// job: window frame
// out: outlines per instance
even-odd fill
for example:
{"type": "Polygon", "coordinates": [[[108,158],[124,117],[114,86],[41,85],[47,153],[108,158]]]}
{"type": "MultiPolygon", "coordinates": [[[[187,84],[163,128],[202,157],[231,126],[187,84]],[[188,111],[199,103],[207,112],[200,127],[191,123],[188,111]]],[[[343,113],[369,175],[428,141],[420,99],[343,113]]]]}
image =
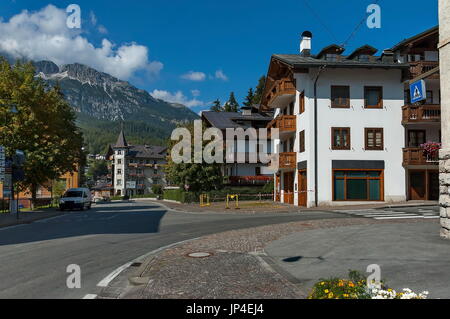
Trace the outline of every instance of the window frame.
{"type": "MultiPolygon", "coordinates": [[[[370,151],[383,151],[384,149],[384,128],[365,128],[365,136],[364,134],[365,140],[365,150],[370,151]],[[374,131],[376,135],[377,132],[377,131],[381,131],[381,146],[377,146],[369,147],[368,137],[368,133],[371,131],[374,131]]],[[[375,134],[374,137],[374,144],[376,144],[376,136],[375,134]]]]}
{"type": "Polygon", "coordinates": [[[369,109],[383,109],[383,86],[365,86],[364,89],[364,108],[369,109]],[[377,105],[369,105],[367,96],[369,90],[375,90],[375,89],[379,91],[379,101],[377,105]]]}
{"type": "Polygon", "coordinates": [[[350,108],[350,86],[346,85],[331,85],[330,90],[330,94],[331,108],[350,108]],[[334,104],[333,99],[333,89],[337,89],[335,88],[344,88],[348,90],[348,94],[347,103],[345,104],[334,104]]]}
{"type": "Polygon", "coordinates": [[[299,153],[304,153],[306,149],[305,148],[305,130],[304,130],[300,132],[299,133],[299,153]]]}
{"type": "Polygon", "coordinates": [[[299,99],[299,114],[303,114],[305,111],[305,94],[303,90],[300,94],[299,99]]]}
{"type": "Polygon", "coordinates": [[[349,127],[332,127],[331,130],[331,146],[332,150],[351,150],[351,128],[349,127]],[[344,130],[348,131],[348,146],[340,146],[342,147],[335,146],[334,141],[335,143],[335,131],[344,131],[344,130]]]}
{"type": "Polygon", "coordinates": [[[335,202],[384,202],[385,198],[384,169],[332,169],[332,201],[335,202]],[[335,183],[336,179],[335,176],[336,172],[358,172],[363,172],[374,172],[372,171],[380,172],[380,177],[352,177],[348,178],[348,177],[345,173],[343,177],[339,177],[338,180],[344,180],[344,200],[336,200],[336,189],[335,183]],[[366,200],[360,199],[347,199],[347,179],[356,180],[367,180],[367,196],[368,196],[366,200]],[[370,200],[370,187],[369,182],[372,180],[378,180],[381,182],[379,183],[380,199],[378,200],[370,200]]]}

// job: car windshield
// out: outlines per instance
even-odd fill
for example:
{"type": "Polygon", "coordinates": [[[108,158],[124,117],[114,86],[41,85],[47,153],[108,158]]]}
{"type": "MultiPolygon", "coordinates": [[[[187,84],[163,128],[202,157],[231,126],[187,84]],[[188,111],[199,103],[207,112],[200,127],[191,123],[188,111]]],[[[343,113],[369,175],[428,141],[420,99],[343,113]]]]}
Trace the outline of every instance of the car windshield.
{"type": "Polygon", "coordinates": [[[78,198],[83,196],[83,195],[81,191],[69,191],[65,193],[64,197],[67,198],[78,198]]]}

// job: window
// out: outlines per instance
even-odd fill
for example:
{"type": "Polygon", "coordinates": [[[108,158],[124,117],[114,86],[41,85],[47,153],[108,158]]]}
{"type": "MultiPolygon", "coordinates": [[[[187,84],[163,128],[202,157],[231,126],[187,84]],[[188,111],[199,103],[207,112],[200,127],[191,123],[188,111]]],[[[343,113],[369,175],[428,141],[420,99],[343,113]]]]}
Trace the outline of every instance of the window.
{"type": "Polygon", "coordinates": [[[290,103],[289,108],[289,115],[294,115],[294,111],[295,105],[294,103],[290,103]]]}
{"type": "Polygon", "coordinates": [[[117,175],[122,175],[122,169],[118,169],[117,171],[117,175]]]}
{"type": "Polygon", "coordinates": [[[349,108],[350,106],[350,90],[349,86],[331,86],[331,106],[334,108],[349,108]]]}
{"type": "Polygon", "coordinates": [[[332,149],[335,150],[350,150],[350,128],[332,128],[332,149]]]}
{"type": "Polygon", "coordinates": [[[299,152],[301,153],[305,152],[305,131],[301,131],[299,134],[299,152]]]}
{"type": "Polygon", "coordinates": [[[117,162],[117,164],[120,164],[118,165],[122,164],[122,159],[118,159],[117,162]]]}
{"type": "Polygon", "coordinates": [[[261,176],[261,167],[256,167],[255,170],[255,176],[261,176]]]}
{"type": "Polygon", "coordinates": [[[425,143],[426,141],[426,131],[424,130],[409,130],[408,133],[408,147],[418,148],[420,145],[425,143]]]}
{"type": "Polygon", "coordinates": [[[336,54],[326,54],[325,57],[326,60],[332,62],[336,62],[337,60],[338,55],[336,54]]]}
{"type": "Polygon", "coordinates": [[[300,94],[299,109],[300,107],[299,113],[301,114],[305,112],[305,98],[304,91],[300,94]]]}
{"type": "Polygon", "coordinates": [[[158,170],[156,169],[154,169],[154,174],[157,175],[158,174],[158,170]]]}
{"type": "Polygon", "coordinates": [[[121,186],[122,185],[122,181],[123,180],[119,179],[117,181],[117,186],[121,186]]]}
{"type": "Polygon", "coordinates": [[[364,93],[365,99],[365,108],[383,108],[383,104],[382,102],[383,100],[382,87],[365,87],[365,95],[364,93]]]}
{"type": "Polygon", "coordinates": [[[384,178],[382,170],[333,170],[333,201],[383,201],[384,178]]]}
{"type": "Polygon", "coordinates": [[[433,91],[429,90],[427,90],[426,93],[426,104],[431,105],[433,104],[433,91]]]}
{"type": "Polygon", "coordinates": [[[361,62],[369,62],[370,60],[370,56],[366,54],[361,54],[360,56],[359,54],[358,60],[361,62]]]}
{"type": "Polygon", "coordinates": [[[404,91],[404,96],[405,104],[410,104],[411,102],[411,95],[410,95],[411,93],[409,89],[404,91]]]}
{"type": "Polygon", "coordinates": [[[122,155],[122,150],[118,150],[117,153],[118,155],[122,155]]]}
{"type": "Polygon", "coordinates": [[[365,131],[365,149],[368,150],[383,150],[384,148],[384,135],[383,128],[366,128],[365,131]]]}

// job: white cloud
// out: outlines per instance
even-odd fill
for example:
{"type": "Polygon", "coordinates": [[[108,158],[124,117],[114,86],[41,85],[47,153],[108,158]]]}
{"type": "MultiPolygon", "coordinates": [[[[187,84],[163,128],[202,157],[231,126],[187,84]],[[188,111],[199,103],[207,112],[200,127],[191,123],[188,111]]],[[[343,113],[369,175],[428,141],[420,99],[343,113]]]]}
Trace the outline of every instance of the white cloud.
{"type": "Polygon", "coordinates": [[[163,90],[157,90],[155,89],[151,94],[154,98],[163,100],[172,103],[177,103],[182,104],[188,107],[194,107],[203,106],[206,104],[205,103],[199,100],[194,97],[193,99],[189,99],[180,91],[173,93],[163,90]]]}
{"type": "Polygon", "coordinates": [[[97,29],[99,33],[103,34],[107,34],[108,32],[108,30],[103,25],[99,25],[97,29]]]}
{"type": "MultiPolygon", "coordinates": [[[[103,39],[101,46],[97,47],[86,38],[82,36],[84,30],[74,29],[69,29],[66,24],[67,15],[64,9],[60,9],[52,5],[49,5],[39,11],[35,12],[24,11],[14,16],[7,22],[0,21],[0,50],[9,54],[16,58],[24,58],[37,61],[42,60],[50,60],[59,65],[77,62],[88,65],[101,71],[108,73],[121,79],[127,80],[139,71],[144,71],[150,75],[157,75],[164,66],[161,62],[149,60],[149,52],[148,48],[133,42],[117,46],[107,39],[103,39]]],[[[90,17],[92,23],[98,23],[93,13],[90,17]]]]}
{"type": "Polygon", "coordinates": [[[215,73],[215,78],[218,79],[225,81],[228,81],[228,77],[224,74],[222,70],[217,70],[215,73]]]}
{"type": "Polygon", "coordinates": [[[192,96],[197,97],[201,95],[201,94],[200,90],[194,89],[195,90],[191,90],[191,92],[192,96]]]}
{"type": "Polygon", "coordinates": [[[206,77],[206,74],[202,72],[199,72],[191,71],[181,76],[181,78],[192,81],[204,81],[206,77]]]}

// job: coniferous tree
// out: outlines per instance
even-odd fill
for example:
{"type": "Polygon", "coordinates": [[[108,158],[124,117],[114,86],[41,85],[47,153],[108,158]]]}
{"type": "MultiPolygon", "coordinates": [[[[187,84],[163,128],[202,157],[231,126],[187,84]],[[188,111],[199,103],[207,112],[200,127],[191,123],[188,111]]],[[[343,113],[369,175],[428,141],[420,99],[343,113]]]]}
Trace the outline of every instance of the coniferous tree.
{"type": "Polygon", "coordinates": [[[213,104],[210,109],[210,111],[217,112],[222,112],[223,110],[223,106],[222,108],[221,103],[219,99],[216,99],[213,103],[213,104]]]}
{"type": "Polygon", "coordinates": [[[251,107],[254,103],[253,101],[255,96],[253,90],[253,88],[250,88],[248,91],[248,93],[244,100],[243,105],[247,107],[251,107]]]}
{"type": "Polygon", "coordinates": [[[253,104],[257,104],[261,103],[263,91],[265,86],[266,78],[265,76],[261,76],[259,80],[255,92],[253,100],[253,104]]]}
{"type": "Polygon", "coordinates": [[[231,91],[230,96],[224,107],[224,111],[227,112],[238,112],[239,108],[239,105],[235,97],[234,92],[232,92],[231,91]]]}

